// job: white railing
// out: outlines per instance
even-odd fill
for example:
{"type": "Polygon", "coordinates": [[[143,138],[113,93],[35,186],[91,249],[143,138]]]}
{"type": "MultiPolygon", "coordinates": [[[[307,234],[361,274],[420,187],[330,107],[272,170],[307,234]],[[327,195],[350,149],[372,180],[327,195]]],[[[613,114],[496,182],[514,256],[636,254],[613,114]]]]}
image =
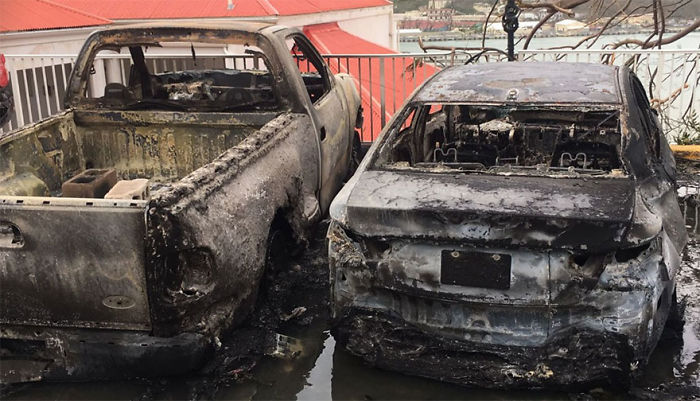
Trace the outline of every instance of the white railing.
{"type": "MultiPolygon", "coordinates": [[[[501,53],[434,52],[413,54],[366,54],[324,55],[333,72],[345,72],[352,75],[359,87],[365,110],[365,124],[362,130],[362,138],[367,141],[374,140],[383,126],[415,88],[436,71],[447,66],[469,62],[500,62],[505,60],[501,53]]],[[[656,50],[521,50],[517,57],[524,61],[562,61],[603,63],[629,66],[646,85],[654,106],[659,110],[666,134],[672,141],[689,110],[700,108],[700,50],[656,50]]],[[[0,129],[0,133],[37,121],[60,111],[68,76],[75,60],[75,55],[6,55],[6,66],[9,71],[15,106],[14,114],[8,123],[0,129]]],[[[89,90],[91,96],[99,96],[106,82],[128,83],[130,63],[128,54],[99,57],[95,62],[89,90]]],[[[249,55],[210,54],[197,56],[198,68],[264,68],[258,57],[249,55]]],[[[194,65],[190,54],[159,54],[146,56],[152,71],[159,72],[187,69],[194,65]]]]}
{"type": "Polygon", "coordinates": [[[65,86],[75,59],[74,55],[39,56],[34,55],[6,55],[6,67],[8,71],[14,102],[14,112],[8,122],[0,128],[0,132],[11,130],[42,119],[62,110],[62,99],[65,92],[65,86]]]}
{"type": "Polygon", "coordinates": [[[673,141],[674,137],[684,125],[683,120],[693,109],[700,110],[700,50],[678,50],[656,49],[640,50],[625,49],[621,50],[528,50],[519,52],[519,59],[529,61],[549,61],[603,63],[621,66],[626,65],[636,74],[645,86],[653,107],[659,111],[659,115],[665,132],[669,140],[673,141]]]}

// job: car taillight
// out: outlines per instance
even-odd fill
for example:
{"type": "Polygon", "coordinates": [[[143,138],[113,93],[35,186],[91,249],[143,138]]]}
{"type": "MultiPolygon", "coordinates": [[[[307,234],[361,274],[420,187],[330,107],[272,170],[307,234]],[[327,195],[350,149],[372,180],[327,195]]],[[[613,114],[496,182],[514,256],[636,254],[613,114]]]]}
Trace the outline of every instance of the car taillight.
{"type": "Polygon", "coordinates": [[[6,87],[9,83],[8,73],[6,68],[5,65],[5,58],[3,54],[0,54],[0,88],[2,88],[6,87]]]}

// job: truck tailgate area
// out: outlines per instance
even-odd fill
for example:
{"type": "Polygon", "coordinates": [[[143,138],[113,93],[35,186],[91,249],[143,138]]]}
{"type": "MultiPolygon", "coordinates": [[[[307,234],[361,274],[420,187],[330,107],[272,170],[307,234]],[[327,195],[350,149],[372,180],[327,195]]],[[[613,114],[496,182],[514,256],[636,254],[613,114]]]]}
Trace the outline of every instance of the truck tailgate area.
{"type": "Polygon", "coordinates": [[[110,328],[132,330],[150,330],[150,319],[146,289],[144,243],[146,201],[124,201],[99,199],[0,197],[0,288],[3,294],[0,298],[0,324],[87,328],[110,328]]]}

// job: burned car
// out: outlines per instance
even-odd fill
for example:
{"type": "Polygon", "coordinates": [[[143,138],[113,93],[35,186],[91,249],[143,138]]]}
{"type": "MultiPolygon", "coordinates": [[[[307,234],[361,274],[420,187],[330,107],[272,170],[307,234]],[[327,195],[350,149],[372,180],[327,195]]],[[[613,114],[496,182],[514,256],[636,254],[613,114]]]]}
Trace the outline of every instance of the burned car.
{"type": "Polygon", "coordinates": [[[78,56],[66,89],[65,112],[0,136],[0,381],[7,383],[40,380],[77,380],[177,374],[196,368],[220,342],[221,337],[244,321],[254,307],[271,251],[283,237],[302,245],[310,228],[325,214],[331,201],[354,167],[353,150],[359,140],[355,130],[361,109],[356,86],[348,74],[333,75],[321,56],[300,30],[260,23],[196,24],[175,25],[149,24],[121,26],[92,33],[78,56]],[[185,49],[181,57],[172,57],[173,49],[185,49]]]}
{"type": "Polygon", "coordinates": [[[502,63],[451,67],[438,73],[417,89],[384,130],[355,173],[330,206],[331,222],[328,232],[332,314],[337,342],[374,366],[466,385],[493,387],[566,387],[629,384],[655,347],[675,300],[675,278],[687,236],[674,189],[675,162],[639,80],[627,69],[604,65],[553,63],[502,63]]]}

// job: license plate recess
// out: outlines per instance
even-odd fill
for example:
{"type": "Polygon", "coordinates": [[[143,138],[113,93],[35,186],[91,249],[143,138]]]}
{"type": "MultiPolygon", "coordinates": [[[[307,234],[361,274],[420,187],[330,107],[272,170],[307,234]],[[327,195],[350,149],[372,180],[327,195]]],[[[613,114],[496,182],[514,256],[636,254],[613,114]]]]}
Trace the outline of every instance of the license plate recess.
{"type": "Polygon", "coordinates": [[[441,273],[440,280],[442,284],[458,285],[463,286],[505,290],[510,289],[511,263],[511,255],[507,254],[457,250],[442,250],[441,255],[441,273]]]}

